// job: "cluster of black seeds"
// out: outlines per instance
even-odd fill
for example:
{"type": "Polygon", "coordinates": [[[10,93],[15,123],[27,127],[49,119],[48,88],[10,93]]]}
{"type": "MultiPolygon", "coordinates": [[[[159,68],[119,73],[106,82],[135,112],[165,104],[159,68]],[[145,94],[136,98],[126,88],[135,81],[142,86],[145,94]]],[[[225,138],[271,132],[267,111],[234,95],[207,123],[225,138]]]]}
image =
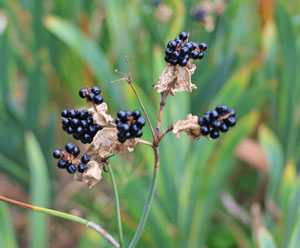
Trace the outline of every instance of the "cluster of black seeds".
{"type": "Polygon", "coordinates": [[[215,139],[219,137],[219,132],[227,132],[229,128],[229,127],[233,127],[236,123],[235,115],[235,111],[232,109],[228,109],[227,105],[218,105],[214,110],[206,112],[203,116],[198,119],[198,123],[201,127],[200,126],[200,131],[202,135],[210,135],[211,139],[215,139]]]}
{"type": "MultiPolygon", "coordinates": [[[[85,164],[81,165],[80,163],[78,167],[73,163],[76,158],[79,154],[80,153],[80,149],[78,147],[71,143],[67,143],[65,146],[65,150],[60,150],[58,149],[54,150],[53,155],[54,158],[59,159],[57,163],[57,166],[62,169],[66,169],[70,174],[74,174],[78,169],[78,172],[82,173],[84,172],[86,168],[85,164]]],[[[86,154],[83,156],[84,157],[86,154]]]]}
{"type": "Polygon", "coordinates": [[[206,21],[205,20],[205,17],[207,13],[206,12],[205,10],[201,8],[199,8],[195,9],[191,14],[191,17],[197,21],[202,22],[206,21]]]}
{"type": "Polygon", "coordinates": [[[88,102],[91,102],[97,105],[103,103],[103,97],[99,94],[101,93],[101,89],[99,87],[95,86],[94,85],[91,89],[85,88],[80,89],[79,91],[79,95],[81,98],[85,98],[88,102]]]}
{"type": "Polygon", "coordinates": [[[186,32],[181,32],[178,37],[173,40],[169,41],[167,48],[165,51],[165,61],[170,64],[176,66],[174,65],[186,66],[186,65],[190,58],[195,60],[204,58],[204,52],[207,48],[207,45],[204,43],[197,44],[196,42],[188,41],[188,36],[186,32]]]}
{"type": "Polygon", "coordinates": [[[98,131],[102,129],[102,127],[94,123],[91,112],[89,112],[86,110],[73,110],[75,109],[68,110],[64,109],[61,113],[62,118],[62,126],[63,130],[67,132],[69,134],[73,134],[74,139],[79,140],[84,144],[89,143],[91,143],[95,135],[98,131]]]}
{"type": "Polygon", "coordinates": [[[143,134],[142,130],[141,130],[146,123],[145,119],[141,116],[141,112],[137,110],[131,111],[122,111],[122,110],[117,113],[117,117],[115,120],[116,125],[118,130],[118,141],[122,143],[123,143],[128,139],[137,137],[141,137],[143,134]]]}

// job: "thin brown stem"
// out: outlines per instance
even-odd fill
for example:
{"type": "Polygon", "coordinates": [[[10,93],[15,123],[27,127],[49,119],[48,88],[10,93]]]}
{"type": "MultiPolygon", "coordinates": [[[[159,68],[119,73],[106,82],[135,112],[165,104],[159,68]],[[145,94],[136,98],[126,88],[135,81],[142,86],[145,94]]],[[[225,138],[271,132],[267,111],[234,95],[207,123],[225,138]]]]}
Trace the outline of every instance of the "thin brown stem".
{"type": "Polygon", "coordinates": [[[136,139],[138,143],[141,143],[149,146],[153,148],[154,147],[153,143],[147,141],[142,139],[137,139],[139,138],[136,139]]]}
{"type": "Polygon", "coordinates": [[[98,232],[100,234],[101,234],[104,239],[109,242],[112,246],[116,248],[120,248],[120,244],[105,230],[101,227],[93,222],[87,220],[77,216],[62,212],[50,209],[40,207],[13,200],[12,199],[1,196],[0,197],[0,201],[7,202],[7,203],[15,205],[19,207],[28,209],[33,211],[42,213],[62,218],[86,225],[86,226],[91,228],[98,232]]]}
{"type": "Polygon", "coordinates": [[[127,62],[129,72],[128,73],[128,77],[125,73],[115,70],[116,72],[121,74],[125,76],[124,77],[114,81],[113,82],[123,81],[123,80],[127,82],[131,87],[139,102],[141,106],[146,118],[152,134],[153,138],[154,141],[155,139],[155,133],[152,125],[150,121],[150,119],[144,106],[139,95],[136,90],[132,82],[131,73],[131,67],[127,56],[125,56],[126,64],[127,62]]]}
{"type": "Polygon", "coordinates": [[[167,97],[169,93],[169,89],[168,91],[166,91],[160,96],[162,96],[160,104],[160,108],[157,122],[156,131],[155,129],[156,133],[156,136],[159,137],[160,131],[160,127],[162,119],[162,117],[164,109],[166,102],[167,97]]]}
{"type": "Polygon", "coordinates": [[[159,143],[161,141],[166,134],[173,130],[174,126],[173,128],[173,124],[167,128],[159,137],[159,143]]]}

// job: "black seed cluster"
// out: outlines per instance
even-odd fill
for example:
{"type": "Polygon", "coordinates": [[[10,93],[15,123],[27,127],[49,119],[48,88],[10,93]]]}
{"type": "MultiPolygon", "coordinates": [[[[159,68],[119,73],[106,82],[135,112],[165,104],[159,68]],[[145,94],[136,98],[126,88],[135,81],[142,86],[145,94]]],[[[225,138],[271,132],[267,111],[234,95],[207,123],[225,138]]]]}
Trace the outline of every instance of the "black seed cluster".
{"type": "Polygon", "coordinates": [[[137,137],[138,138],[142,136],[143,134],[142,130],[141,130],[146,123],[145,119],[141,116],[141,112],[137,110],[131,111],[122,111],[122,110],[117,113],[117,117],[115,121],[118,131],[118,141],[122,143],[123,143],[128,139],[137,137]]]}
{"type": "Polygon", "coordinates": [[[219,137],[219,132],[227,132],[229,128],[229,127],[233,127],[236,123],[235,115],[235,111],[232,109],[227,109],[229,108],[225,105],[218,105],[214,110],[206,112],[203,116],[198,119],[198,124],[201,126],[200,131],[202,135],[210,135],[211,139],[215,139],[219,137]]]}
{"type": "Polygon", "coordinates": [[[68,110],[64,109],[61,113],[62,118],[62,126],[63,130],[67,132],[69,134],[73,134],[74,139],[79,140],[84,144],[89,143],[91,143],[94,137],[98,131],[102,129],[102,127],[94,123],[91,112],[89,112],[86,110],[73,110],[75,109],[68,110]]]}
{"type": "Polygon", "coordinates": [[[93,86],[93,87],[89,89],[87,88],[83,88],[79,90],[79,95],[81,98],[85,98],[88,102],[91,102],[97,105],[103,103],[103,97],[99,94],[101,93],[101,89],[99,87],[95,86],[93,86]]]}
{"type": "Polygon", "coordinates": [[[186,66],[190,58],[195,60],[204,58],[204,52],[207,48],[207,45],[204,43],[197,44],[196,42],[188,41],[188,36],[186,32],[181,32],[178,37],[173,40],[169,41],[167,48],[165,51],[165,61],[170,64],[176,66],[174,65],[186,66]]]}
{"type": "Polygon", "coordinates": [[[74,174],[76,171],[76,166],[72,163],[73,159],[77,157],[79,155],[80,151],[80,150],[78,147],[71,143],[67,143],[65,146],[65,150],[60,150],[58,149],[54,150],[53,155],[54,158],[59,159],[57,163],[57,166],[61,169],[66,169],[70,174],[74,174]]]}

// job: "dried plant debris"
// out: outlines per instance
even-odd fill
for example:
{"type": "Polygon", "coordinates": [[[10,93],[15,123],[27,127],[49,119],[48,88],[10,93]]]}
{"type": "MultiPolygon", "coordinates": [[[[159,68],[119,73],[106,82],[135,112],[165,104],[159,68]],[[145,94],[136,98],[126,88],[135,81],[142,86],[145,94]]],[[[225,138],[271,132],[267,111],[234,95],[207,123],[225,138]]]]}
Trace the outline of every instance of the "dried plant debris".
{"type": "Polygon", "coordinates": [[[180,120],[175,123],[173,129],[173,133],[176,134],[177,138],[179,138],[181,133],[181,132],[185,132],[187,135],[191,136],[193,140],[197,140],[201,138],[202,135],[200,131],[200,127],[198,123],[198,116],[193,116],[192,114],[188,114],[186,117],[186,120],[180,120]]]}
{"type": "Polygon", "coordinates": [[[154,87],[157,92],[159,93],[163,93],[169,91],[172,96],[173,94],[173,96],[178,92],[186,91],[188,92],[192,92],[192,90],[198,88],[191,81],[191,77],[196,69],[196,65],[191,63],[189,63],[189,65],[184,67],[168,65],[164,70],[159,78],[157,83],[154,87]]]}
{"type": "Polygon", "coordinates": [[[74,177],[77,181],[81,181],[87,184],[89,187],[90,188],[92,187],[99,182],[102,178],[102,172],[104,163],[99,163],[95,161],[91,161],[87,163],[87,169],[82,173],[76,173],[74,176],[74,177]]]}
{"type": "Polygon", "coordinates": [[[96,106],[95,108],[93,107],[87,110],[93,114],[93,118],[95,123],[99,125],[105,127],[103,126],[108,126],[112,124],[113,123],[113,119],[111,115],[107,114],[108,110],[108,107],[106,103],[102,103],[102,104],[96,106]]]}

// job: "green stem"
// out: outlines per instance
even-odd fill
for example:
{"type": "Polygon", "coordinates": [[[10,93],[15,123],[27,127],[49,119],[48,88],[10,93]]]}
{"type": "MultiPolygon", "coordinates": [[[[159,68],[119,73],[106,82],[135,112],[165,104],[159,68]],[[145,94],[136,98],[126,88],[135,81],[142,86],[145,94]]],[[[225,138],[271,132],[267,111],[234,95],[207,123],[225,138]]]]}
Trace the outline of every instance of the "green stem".
{"type": "Polygon", "coordinates": [[[117,220],[118,224],[119,238],[120,247],[123,248],[124,246],[123,236],[122,227],[120,211],[120,207],[118,193],[116,184],[114,176],[113,171],[110,165],[107,165],[107,167],[108,167],[111,180],[113,187],[115,199],[116,208],[117,220]]]}
{"type": "Polygon", "coordinates": [[[109,242],[112,246],[116,248],[120,248],[120,246],[116,240],[106,231],[103,228],[96,224],[80,217],[54,210],[40,207],[13,200],[2,196],[0,196],[0,201],[6,202],[10,204],[11,204],[34,211],[54,216],[62,218],[73,221],[78,223],[83,224],[93,229],[103,236],[103,238],[109,242]]]}
{"type": "Polygon", "coordinates": [[[155,163],[153,175],[149,193],[143,212],[141,219],[136,232],[128,248],[134,248],[136,245],[141,235],[146,223],[150,210],[156,189],[158,175],[159,173],[159,164],[158,147],[156,147],[154,148],[155,158],[155,163]]]}

